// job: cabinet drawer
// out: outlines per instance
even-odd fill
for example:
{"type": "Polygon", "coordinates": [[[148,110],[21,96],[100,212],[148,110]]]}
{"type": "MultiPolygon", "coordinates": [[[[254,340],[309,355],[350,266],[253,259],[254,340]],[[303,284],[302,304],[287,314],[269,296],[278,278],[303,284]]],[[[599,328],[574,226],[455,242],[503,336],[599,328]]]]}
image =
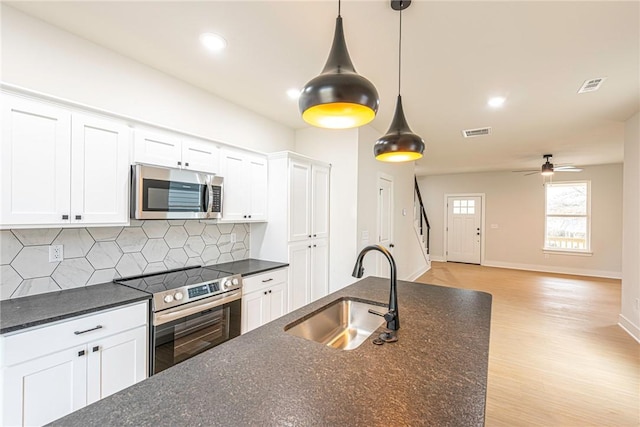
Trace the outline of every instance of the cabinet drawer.
{"type": "Polygon", "coordinates": [[[74,318],[70,320],[2,337],[3,345],[3,366],[10,366],[48,354],[68,348],[76,346],[140,326],[147,324],[148,318],[147,301],[128,306],[104,311],[78,318],[74,318]]]}
{"type": "Polygon", "coordinates": [[[243,295],[252,292],[280,283],[287,282],[287,268],[282,268],[247,277],[243,277],[243,295]]]}

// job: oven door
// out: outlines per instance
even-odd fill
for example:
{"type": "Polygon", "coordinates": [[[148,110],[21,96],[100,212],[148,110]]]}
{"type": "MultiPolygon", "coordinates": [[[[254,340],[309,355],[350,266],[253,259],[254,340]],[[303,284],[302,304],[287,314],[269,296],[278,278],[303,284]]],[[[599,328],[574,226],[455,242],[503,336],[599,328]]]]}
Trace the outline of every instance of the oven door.
{"type": "Polygon", "coordinates": [[[241,305],[240,292],[236,292],[238,297],[213,298],[218,301],[210,302],[205,299],[198,301],[196,305],[188,304],[186,308],[180,307],[155,314],[152,341],[150,375],[160,372],[187,359],[240,335],[241,323],[241,305]]]}

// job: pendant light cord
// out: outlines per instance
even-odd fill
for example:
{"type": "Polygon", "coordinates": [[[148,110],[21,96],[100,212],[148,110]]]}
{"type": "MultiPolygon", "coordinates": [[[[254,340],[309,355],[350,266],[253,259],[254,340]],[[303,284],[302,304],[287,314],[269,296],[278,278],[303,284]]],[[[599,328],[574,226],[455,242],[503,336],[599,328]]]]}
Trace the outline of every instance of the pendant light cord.
{"type": "Polygon", "coordinates": [[[398,81],[398,93],[400,96],[401,92],[401,61],[402,39],[402,9],[400,9],[399,14],[400,14],[399,25],[399,47],[398,52],[399,50],[398,71],[399,78],[398,81]]]}
{"type": "Polygon", "coordinates": [[[342,1],[338,0],[338,15],[340,18],[341,14],[341,2],[342,1]]]}

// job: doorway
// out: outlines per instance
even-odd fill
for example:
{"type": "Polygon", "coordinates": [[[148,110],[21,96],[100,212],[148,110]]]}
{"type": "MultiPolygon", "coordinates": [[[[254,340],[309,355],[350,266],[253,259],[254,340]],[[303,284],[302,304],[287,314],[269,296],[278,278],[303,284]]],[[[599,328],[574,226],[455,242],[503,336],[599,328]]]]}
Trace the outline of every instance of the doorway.
{"type": "MultiPolygon", "coordinates": [[[[383,246],[393,253],[394,244],[393,243],[393,207],[394,203],[393,184],[393,176],[380,173],[377,180],[378,185],[377,214],[377,228],[378,244],[383,246]]],[[[387,259],[381,254],[377,254],[376,261],[376,275],[380,277],[390,277],[390,268],[387,259]]]]}
{"type": "Polygon", "coordinates": [[[446,238],[446,261],[476,264],[481,264],[482,256],[483,239],[482,237],[483,231],[484,195],[446,195],[446,228],[445,232],[446,238]]]}

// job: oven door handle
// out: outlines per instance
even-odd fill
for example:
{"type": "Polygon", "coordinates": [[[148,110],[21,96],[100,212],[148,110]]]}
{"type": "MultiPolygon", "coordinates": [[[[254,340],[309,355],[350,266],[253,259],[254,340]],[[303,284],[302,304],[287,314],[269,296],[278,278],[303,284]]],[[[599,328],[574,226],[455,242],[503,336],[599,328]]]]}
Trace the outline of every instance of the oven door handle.
{"type": "Polygon", "coordinates": [[[233,293],[215,297],[215,300],[204,303],[198,303],[187,307],[183,306],[170,309],[158,313],[154,313],[153,320],[153,325],[157,326],[194,314],[232,302],[241,299],[241,290],[233,293]]]}

